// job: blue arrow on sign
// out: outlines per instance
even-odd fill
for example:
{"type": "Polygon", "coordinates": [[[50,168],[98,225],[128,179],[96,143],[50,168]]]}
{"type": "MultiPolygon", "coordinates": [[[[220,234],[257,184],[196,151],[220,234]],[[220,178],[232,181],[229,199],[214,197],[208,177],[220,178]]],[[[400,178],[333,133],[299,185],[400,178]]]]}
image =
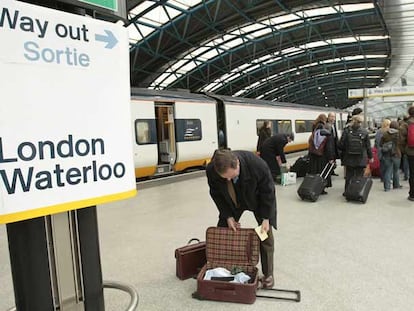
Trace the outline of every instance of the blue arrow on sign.
{"type": "Polygon", "coordinates": [[[108,44],[106,44],[105,48],[110,49],[111,49],[119,42],[110,30],[105,30],[106,35],[95,34],[95,40],[98,41],[106,42],[108,44]]]}

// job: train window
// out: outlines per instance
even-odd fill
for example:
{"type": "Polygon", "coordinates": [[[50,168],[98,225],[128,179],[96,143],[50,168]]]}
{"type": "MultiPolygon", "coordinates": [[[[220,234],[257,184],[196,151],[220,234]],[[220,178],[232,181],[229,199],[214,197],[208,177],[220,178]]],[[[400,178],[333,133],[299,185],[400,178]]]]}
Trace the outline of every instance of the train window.
{"type": "Polygon", "coordinates": [[[295,123],[295,132],[297,133],[312,132],[312,128],[313,120],[296,120],[295,123]]]}
{"type": "Polygon", "coordinates": [[[292,124],[291,120],[272,120],[274,131],[276,133],[291,133],[292,131],[292,124]]]}
{"type": "Polygon", "coordinates": [[[273,122],[271,122],[270,120],[258,119],[260,120],[256,120],[256,132],[259,137],[259,133],[260,129],[263,125],[265,121],[270,121],[270,128],[272,134],[273,132],[273,122]]]}
{"type": "Polygon", "coordinates": [[[197,141],[202,139],[202,133],[201,120],[199,119],[177,119],[175,120],[176,132],[176,141],[178,142],[193,141],[197,141]]]}
{"type": "Polygon", "coordinates": [[[343,130],[345,126],[345,123],[347,123],[343,120],[338,120],[337,122],[338,126],[337,124],[337,129],[343,130]]]}
{"type": "Polygon", "coordinates": [[[156,136],[156,129],[155,120],[153,119],[140,119],[135,121],[135,133],[136,143],[140,145],[149,144],[156,144],[157,141],[156,136]]]}

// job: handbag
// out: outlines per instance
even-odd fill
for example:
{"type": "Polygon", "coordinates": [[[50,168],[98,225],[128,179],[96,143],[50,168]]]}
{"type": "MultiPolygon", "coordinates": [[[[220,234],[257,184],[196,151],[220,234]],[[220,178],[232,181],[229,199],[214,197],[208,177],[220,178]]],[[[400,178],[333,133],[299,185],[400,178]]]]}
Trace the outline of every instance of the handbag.
{"type": "Polygon", "coordinates": [[[296,172],[286,172],[281,174],[281,185],[285,186],[289,185],[296,184],[296,179],[297,175],[296,172]]]}

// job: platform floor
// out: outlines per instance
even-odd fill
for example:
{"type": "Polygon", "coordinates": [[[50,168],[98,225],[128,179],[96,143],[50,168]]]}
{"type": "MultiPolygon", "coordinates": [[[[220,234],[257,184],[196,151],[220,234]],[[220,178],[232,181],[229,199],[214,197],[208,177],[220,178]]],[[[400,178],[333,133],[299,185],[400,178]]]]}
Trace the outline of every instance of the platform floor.
{"type": "MultiPolygon", "coordinates": [[[[259,299],[252,305],[195,300],[190,296],[196,289],[196,282],[193,278],[182,282],[175,277],[175,265],[174,250],[194,237],[204,239],[206,227],[217,225],[217,209],[210,198],[205,173],[195,173],[191,179],[176,179],[174,183],[164,182],[156,185],[146,184],[138,185],[138,195],[132,199],[99,206],[98,211],[103,279],[130,283],[139,293],[139,310],[150,311],[192,310],[237,311],[249,310],[358,311],[413,311],[414,298],[414,203],[407,200],[408,183],[402,180],[404,188],[384,193],[380,180],[376,178],[366,205],[346,202],[342,195],[344,183],[342,166],[335,171],[341,175],[333,178],[333,187],[315,203],[302,202],[295,192],[303,178],[298,178],[297,185],[276,186],[278,209],[279,228],[276,232],[275,268],[276,288],[301,290],[302,299],[300,303],[259,299]]],[[[9,309],[14,303],[5,225],[0,225],[0,311],[9,309]]],[[[106,311],[121,311],[126,309],[130,298],[127,294],[111,289],[105,289],[106,311]]],[[[241,219],[242,227],[255,227],[256,223],[250,212],[245,212],[241,219]]]]}

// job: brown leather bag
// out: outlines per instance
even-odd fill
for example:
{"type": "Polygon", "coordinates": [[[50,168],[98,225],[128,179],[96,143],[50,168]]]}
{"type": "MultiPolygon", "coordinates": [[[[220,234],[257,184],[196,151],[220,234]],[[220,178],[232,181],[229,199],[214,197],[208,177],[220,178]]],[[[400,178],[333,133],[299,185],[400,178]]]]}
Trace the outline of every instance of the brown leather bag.
{"type": "Polygon", "coordinates": [[[196,276],[201,269],[206,263],[206,243],[202,242],[198,239],[193,238],[186,244],[188,245],[175,249],[176,267],[176,275],[179,279],[184,280],[196,276]],[[194,241],[198,243],[191,244],[194,241]]]}

